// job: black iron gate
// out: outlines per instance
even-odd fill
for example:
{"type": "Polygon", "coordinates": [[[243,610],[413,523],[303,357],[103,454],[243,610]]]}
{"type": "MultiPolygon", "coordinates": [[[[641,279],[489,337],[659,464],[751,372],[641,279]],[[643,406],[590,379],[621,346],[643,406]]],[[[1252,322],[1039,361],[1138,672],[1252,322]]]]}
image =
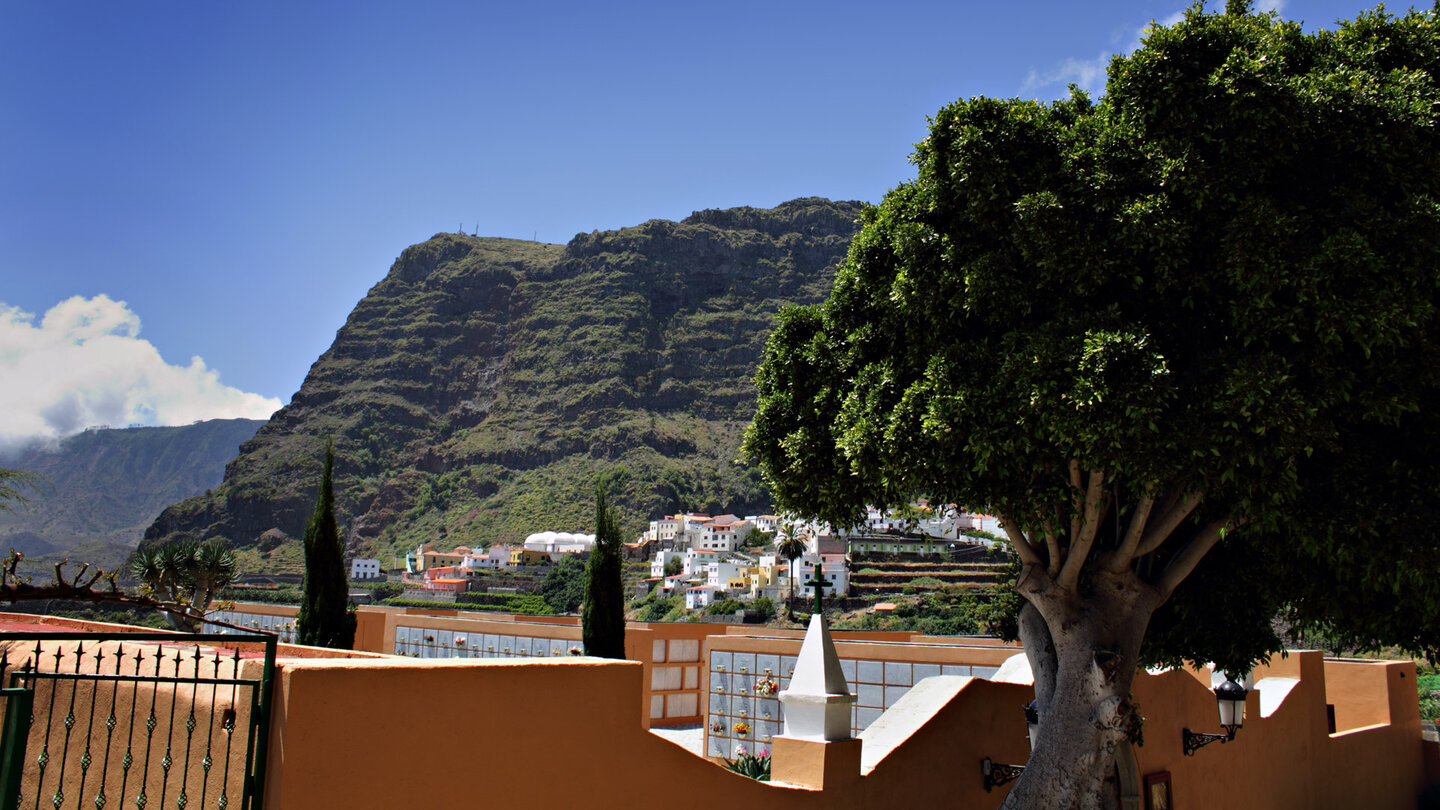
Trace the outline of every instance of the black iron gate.
{"type": "Polygon", "coordinates": [[[243,635],[148,633],[51,633],[0,633],[0,697],[4,698],[3,736],[0,740],[0,810],[53,808],[147,810],[201,808],[261,810],[276,641],[272,634],[243,635]]]}

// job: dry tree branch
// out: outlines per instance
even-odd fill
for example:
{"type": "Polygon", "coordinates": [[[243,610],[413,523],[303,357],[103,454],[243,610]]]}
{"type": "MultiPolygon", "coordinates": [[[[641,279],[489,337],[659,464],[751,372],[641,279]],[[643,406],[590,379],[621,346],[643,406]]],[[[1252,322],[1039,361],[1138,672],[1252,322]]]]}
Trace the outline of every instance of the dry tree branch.
{"type": "Polygon", "coordinates": [[[118,587],[115,574],[83,562],[77,571],[67,579],[64,570],[69,560],[63,560],[55,564],[55,572],[51,581],[43,585],[32,585],[28,577],[18,574],[18,566],[25,556],[12,550],[8,558],[0,563],[0,602],[63,600],[118,604],[137,608],[163,611],[211,624],[249,633],[274,633],[270,631],[244,627],[205,617],[205,611],[186,603],[153,599],[144,595],[129,594],[118,587]],[[94,585],[103,579],[109,588],[96,590],[94,585]]]}

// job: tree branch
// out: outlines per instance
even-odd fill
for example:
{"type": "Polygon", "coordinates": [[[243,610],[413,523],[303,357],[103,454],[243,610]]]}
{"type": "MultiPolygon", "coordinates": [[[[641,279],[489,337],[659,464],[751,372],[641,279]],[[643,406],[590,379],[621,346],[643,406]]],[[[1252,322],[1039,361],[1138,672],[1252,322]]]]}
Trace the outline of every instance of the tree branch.
{"type": "Polygon", "coordinates": [[[1103,487],[1105,478],[1104,470],[1090,470],[1083,508],[1083,521],[1069,551],[1057,583],[1063,590],[1074,590],[1078,582],[1080,572],[1084,565],[1099,529],[1101,517],[1109,506],[1109,498],[1103,487]]]}
{"type": "Polygon", "coordinates": [[[1063,561],[1057,532],[1052,524],[1047,523],[1043,528],[1049,558],[1046,568],[1047,575],[1052,579],[1058,576],[1063,561]]]}
{"type": "Polygon", "coordinates": [[[1069,544],[1072,548],[1077,544],[1082,528],[1082,512],[1084,503],[1082,491],[1084,487],[1082,482],[1080,464],[1078,459],[1071,459],[1069,463],[1069,480],[1073,492],[1071,508],[1071,522],[1069,544]]]}
{"type": "Polygon", "coordinates": [[[1230,517],[1225,517],[1211,522],[1198,531],[1188,544],[1166,566],[1157,585],[1162,601],[1168,598],[1178,586],[1194,569],[1199,562],[1219,540],[1230,524],[1230,517]]]}
{"type": "Polygon", "coordinates": [[[69,561],[56,562],[53,580],[43,585],[34,585],[18,572],[18,566],[24,555],[13,551],[8,557],[0,561],[0,602],[12,603],[25,601],[64,600],[119,604],[137,608],[158,610],[170,614],[179,614],[198,622],[204,622],[249,633],[266,633],[278,635],[271,631],[248,628],[213,619],[206,619],[204,610],[181,601],[166,601],[123,592],[116,583],[116,575],[84,562],[75,573],[67,579],[63,570],[69,561]],[[93,586],[103,578],[108,584],[108,589],[96,590],[93,586]]]}
{"type": "Polygon", "coordinates": [[[1024,535],[1022,531],[1003,514],[996,514],[1000,522],[1023,564],[1028,565],[1041,565],[1042,561],[1034,547],[1024,535]]]}
{"type": "Polygon", "coordinates": [[[1200,503],[1203,497],[1200,493],[1187,492],[1179,501],[1161,513],[1160,518],[1146,530],[1134,555],[1140,557],[1153,552],[1170,537],[1174,531],[1200,503]]]}
{"type": "Polygon", "coordinates": [[[1118,573],[1127,568],[1135,557],[1148,518],[1155,504],[1154,499],[1147,494],[1138,502],[1125,535],[1120,546],[1108,558],[1106,568],[1118,573]]]}

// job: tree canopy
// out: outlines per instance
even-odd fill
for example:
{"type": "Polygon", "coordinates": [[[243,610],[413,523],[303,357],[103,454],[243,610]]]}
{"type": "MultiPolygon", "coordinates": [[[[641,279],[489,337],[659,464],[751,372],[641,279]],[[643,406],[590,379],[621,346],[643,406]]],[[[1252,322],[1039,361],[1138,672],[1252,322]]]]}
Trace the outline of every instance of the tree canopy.
{"type": "MultiPolygon", "coordinates": [[[[1338,541],[1368,537],[1361,556],[1388,546],[1379,530],[1407,522],[1406,511],[1436,479],[1428,448],[1434,422],[1421,405],[1437,399],[1436,288],[1440,232],[1435,118],[1437,35],[1434,15],[1372,13],[1315,36],[1271,15],[1192,13],[1181,25],[1152,29],[1140,51],[1115,61],[1101,102],[1077,93],[1055,104],[975,98],[942,108],[914,156],[919,173],[868,211],[827,303],[786,309],[759,371],[760,408],[745,447],[763,466],[783,506],[848,526],[868,503],[902,504],[916,493],[1000,512],[1022,527],[1069,527],[1080,473],[1103,471],[1099,486],[1122,512],[1134,512],[1144,496],[1196,501],[1187,524],[1233,523],[1232,540],[1281,539],[1310,565],[1355,560],[1338,541]],[[1347,522],[1326,528],[1305,514],[1346,488],[1347,522]]],[[[1393,587],[1405,584],[1404,572],[1385,564],[1354,575],[1393,587]]],[[[1265,551],[1245,554],[1247,565],[1283,564],[1265,551]]],[[[1119,545],[1111,525],[1089,542],[1119,545]]],[[[1155,573],[1178,560],[1156,548],[1155,573]]],[[[1433,549],[1408,550],[1434,569],[1433,549]]]]}
{"type": "Polygon", "coordinates": [[[584,599],[586,580],[586,565],[573,554],[562,554],[546,573],[540,589],[540,594],[548,606],[557,613],[573,613],[580,609],[584,599]]]}
{"type": "MultiPolygon", "coordinates": [[[[913,157],[918,172],[867,212],[826,303],[784,310],[757,375],[759,409],[745,445],[770,480],[781,508],[846,526],[858,523],[867,504],[900,505],[919,494],[997,513],[1022,564],[1016,587],[1029,604],[1019,623],[1036,676],[1042,720],[1067,700],[1123,707],[1128,675],[1140,661],[1213,661],[1238,672],[1280,644],[1270,625],[1277,614],[1326,624],[1354,643],[1398,643],[1431,653],[1440,648],[1435,517],[1440,516],[1434,404],[1440,387],[1440,153],[1437,130],[1440,30],[1434,13],[1370,13],[1317,34],[1234,2],[1223,15],[1192,8],[1175,27],[1152,27],[1139,50],[1112,62],[1103,99],[1079,93],[1053,103],[973,98],[940,109],[913,157]],[[1067,692],[1093,664],[1106,670],[1105,688],[1067,692]]],[[[1080,793],[1027,794],[1039,806],[1090,802],[1080,793]]],[[[1069,767],[1041,742],[1031,760],[1059,773],[1069,767]]],[[[1060,722],[1082,746],[1096,742],[1079,716],[1060,722]]]]}

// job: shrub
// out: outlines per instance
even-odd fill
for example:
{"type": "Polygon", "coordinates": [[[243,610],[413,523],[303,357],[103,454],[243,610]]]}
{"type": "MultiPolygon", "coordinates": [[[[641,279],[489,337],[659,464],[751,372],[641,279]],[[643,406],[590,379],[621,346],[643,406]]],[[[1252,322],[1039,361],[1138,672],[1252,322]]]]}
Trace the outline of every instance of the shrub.
{"type": "Polygon", "coordinates": [[[902,588],[902,593],[908,594],[912,594],[943,589],[945,586],[945,582],[933,577],[919,577],[912,580],[902,588]]]}
{"type": "Polygon", "coordinates": [[[707,611],[709,615],[722,615],[733,614],[745,608],[744,603],[734,599],[725,599],[711,604],[707,611]]]}
{"type": "Polygon", "coordinates": [[[268,604],[279,604],[298,605],[302,595],[300,589],[293,587],[284,587],[275,589],[263,588],[241,588],[232,587],[221,590],[216,598],[222,601],[245,602],[268,604]]]}

